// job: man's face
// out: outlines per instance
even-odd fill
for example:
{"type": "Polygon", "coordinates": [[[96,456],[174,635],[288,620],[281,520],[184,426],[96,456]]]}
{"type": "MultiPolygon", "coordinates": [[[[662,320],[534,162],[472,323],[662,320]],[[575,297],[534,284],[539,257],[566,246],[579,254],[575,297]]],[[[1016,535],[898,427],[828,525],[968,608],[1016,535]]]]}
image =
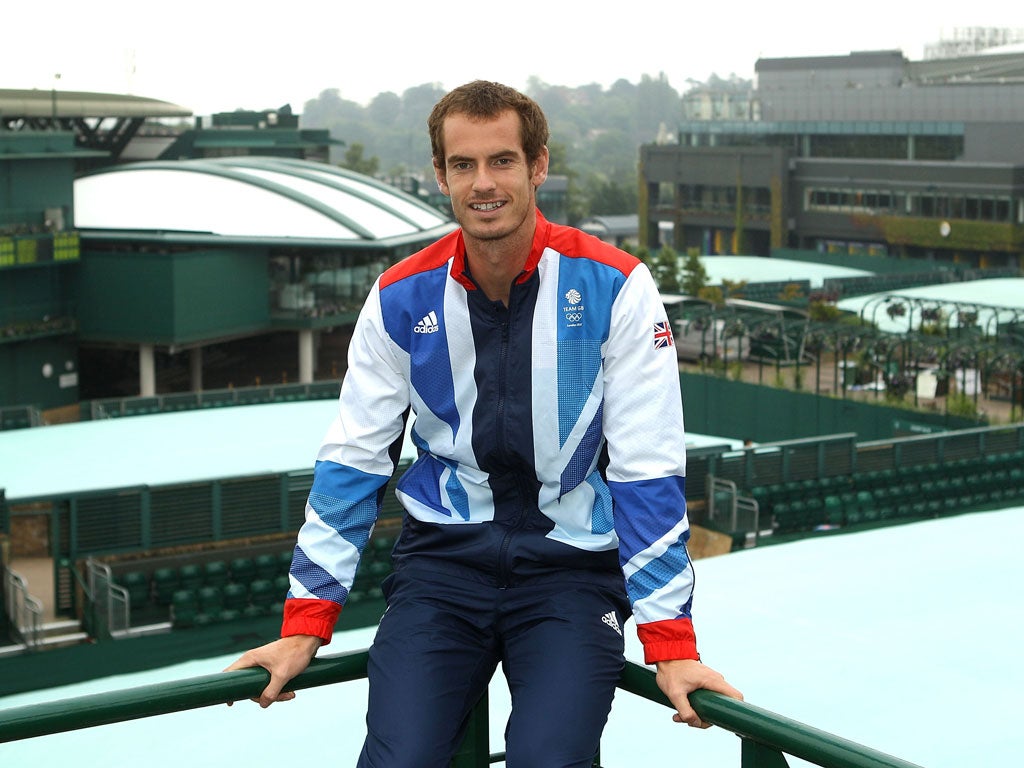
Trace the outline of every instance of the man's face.
{"type": "Polygon", "coordinates": [[[519,117],[512,111],[507,111],[492,119],[475,120],[457,113],[445,118],[443,132],[445,156],[443,168],[435,167],[437,182],[442,192],[450,197],[454,214],[466,237],[490,241],[502,239],[532,226],[535,206],[535,189],[547,176],[548,156],[546,148],[531,166],[528,162],[521,143],[519,117]]]}

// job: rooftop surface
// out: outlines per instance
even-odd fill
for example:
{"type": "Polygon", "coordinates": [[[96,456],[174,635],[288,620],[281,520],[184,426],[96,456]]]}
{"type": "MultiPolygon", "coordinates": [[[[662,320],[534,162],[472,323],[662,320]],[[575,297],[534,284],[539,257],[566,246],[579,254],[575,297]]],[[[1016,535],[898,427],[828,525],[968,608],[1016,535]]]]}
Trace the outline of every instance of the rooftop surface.
{"type": "MultiPolygon", "coordinates": [[[[1019,697],[1024,681],[1018,638],[1024,627],[1024,604],[1019,595],[1024,569],[1018,550],[1024,535],[1024,506],[862,532],[761,547],[697,561],[694,618],[703,659],[740,689],[750,703],[929,768],[1015,764],[1024,750],[1019,697]]],[[[262,765],[321,761],[327,743],[333,765],[354,765],[364,732],[366,684],[362,681],[300,691],[296,700],[263,710],[247,701],[233,707],[214,707],[6,744],[0,750],[5,767],[75,764],[76,768],[108,768],[114,743],[120,765],[179,768],[184,750],[193,766],[262,765]],[[281,736],[329,729],[329,740],[281,736]]],[[[696,731],[671,722],[669,710],[620,691],[602,741],[602,764],[609,766],[700,766],[704,768],[735,768],[740,765],[740,740],[725,730],[696,731]]],[[[218,672],[235,659],[230,655],[0,699],[0,709],[218,672]]],[[[510,704],[500,673],[490,687],[491,750],[498,751],[510,704]]],[[[337,632],[323,656],[370,646],[373,628],[337,632]]],[[[624,628],[628,658],[638,661],[643,657],[632,624],[624,628]]]]}
{"type": "Polygon", "coordinates": [[[721,284],[722,280],[745,281],[749,283],[766,282],[779,282],[809,280],[812,288],[821,288],[825,279],[834,278],[867,276],[874,274],[865,270],[772,257],[714,255],[701,257],[701,261],[707,272],[709,285],[721,284]]]}
{"type": "MultiPolygon", "coordinates": [[[[0,432],[0,488],[5,488],[9,500],[142,485],[162,485],[217,478],[312,469],[317,450],[337,409],[337,401],[331,399],[275,404],[253,405],[126,417],[5,431],[0,432]]],[[[688,434],[687,445],[738,444],[735,440],[688,434]]],[[[402,456],[415,456],[411,440],[406,440],[402,456]]]]}

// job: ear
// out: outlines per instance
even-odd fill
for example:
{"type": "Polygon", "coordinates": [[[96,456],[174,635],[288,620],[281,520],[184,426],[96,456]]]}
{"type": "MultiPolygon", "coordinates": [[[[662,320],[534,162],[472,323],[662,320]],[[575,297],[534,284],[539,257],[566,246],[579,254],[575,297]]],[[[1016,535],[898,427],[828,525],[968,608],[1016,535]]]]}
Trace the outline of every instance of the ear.
{"type": "Polygon", "coordinates": [[[446,180],[446,176],[443,168],[438,167],[435,162],[433,167],[436,181],[439,191],[446,196],[450,196],[450,192],[446,180]]]}
{"type": "Polygon", "coordinates": [[[542,185],[547,178],[549,165],[549,152],[547,147],[545,146],[533,164],[531,171],[531,180],[534,187],[536,188],[542,185]]]}

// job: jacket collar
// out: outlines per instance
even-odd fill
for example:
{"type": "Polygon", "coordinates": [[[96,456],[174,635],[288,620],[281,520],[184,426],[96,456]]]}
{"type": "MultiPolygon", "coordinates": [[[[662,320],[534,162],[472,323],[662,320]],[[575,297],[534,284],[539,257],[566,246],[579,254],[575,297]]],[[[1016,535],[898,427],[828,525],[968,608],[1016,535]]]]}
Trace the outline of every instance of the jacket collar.
{"type": "MultiPolygon", "coordinates": [[[[527,281],[536,271],[542,255],[548,244],[550,237],[551,225],[541,213],[539,209],[535,209],[536,217],[536,224],[534,237],[530,253],[522,271],[515,280],[515,284],[521,284],[527,281]]],[[[478,288],[469,271],[466,256],[466,250],[463,233],[461,227],[457,232],[454,257],[450,273],[455,280],[468,290],[474,290],[478,288]]]]}

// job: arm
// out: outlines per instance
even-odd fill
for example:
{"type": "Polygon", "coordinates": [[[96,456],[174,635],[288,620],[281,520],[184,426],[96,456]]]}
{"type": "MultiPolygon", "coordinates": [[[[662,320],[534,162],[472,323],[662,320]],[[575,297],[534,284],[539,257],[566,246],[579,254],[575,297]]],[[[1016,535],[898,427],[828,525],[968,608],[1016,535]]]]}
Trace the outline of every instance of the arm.
{"type": "Polygon", "coordinates": [[[405,377],[390,354],[390,343],[384,332],[376,286],[363,306],[349,349],[349,367],[342,385],[337,416],[329,428],[318,453],[313,483],[306,505],[306,520],[299,532],[289,576],[290,583],[279,640],[246,652],[225,671],[261,665],[271,673],[271,680],[257,701],[264,707],[294,698],[294,692],[282,691],[287,682],[306,668],[320,646],[327,643],[350,590],[360,556],[370,535],[380,507],[381,494],[395,468],[396,458],[389,450],[402,437],[409,400],[405,377]]]}
{"type": "Polygon", "coordinates": [[[657,289],[646,267],[635,267],[613,306],[605,370],[605,432],[609,451],[608,480],[615,504],[615,527],[620,540],[620,558],[647,664],[658,664],[657,683],[676,708],[675,721],[706,728],[689,704],[688,693],[700,687],[742,699],[742,694],[726,682],[720,674],[700,663],[691,616],[693,569],[686,549],[689,533],[685,495],[685,436],[676,349],[657,324],[668,322],[657,289]]]}
{"type": "Polygon", "coordinates": [[[384,328],[377,287],[370,293],[357,322],[349,348],[348,369],[342,385],[337,416],[330,427],[318,452],[313,483],[306,505],[305,523],[300,529],[290,572],[290,585],[281,635],[313,635],[326,644],[351,588],[361,554],[369,538],[379,512],[383,490],[394,471],[397,457],[390,451],[402,438],[409,399],[407,376],[392,354],[392,345],[384,328]]]}
{"type": "Polygon", "coordinates": [[[614,517],[622,566],[647,664],[668,659],[699,658],[690,615],[693,581],[693,572],[686,548],[689,534],[685,494],[685,436],[676,349],[659,325],[668,322],[655,283],[643,264],[634,268],[614,301],[605,358],[604,427],[609,459],[606,475],[615,506],[614,517]]]}

